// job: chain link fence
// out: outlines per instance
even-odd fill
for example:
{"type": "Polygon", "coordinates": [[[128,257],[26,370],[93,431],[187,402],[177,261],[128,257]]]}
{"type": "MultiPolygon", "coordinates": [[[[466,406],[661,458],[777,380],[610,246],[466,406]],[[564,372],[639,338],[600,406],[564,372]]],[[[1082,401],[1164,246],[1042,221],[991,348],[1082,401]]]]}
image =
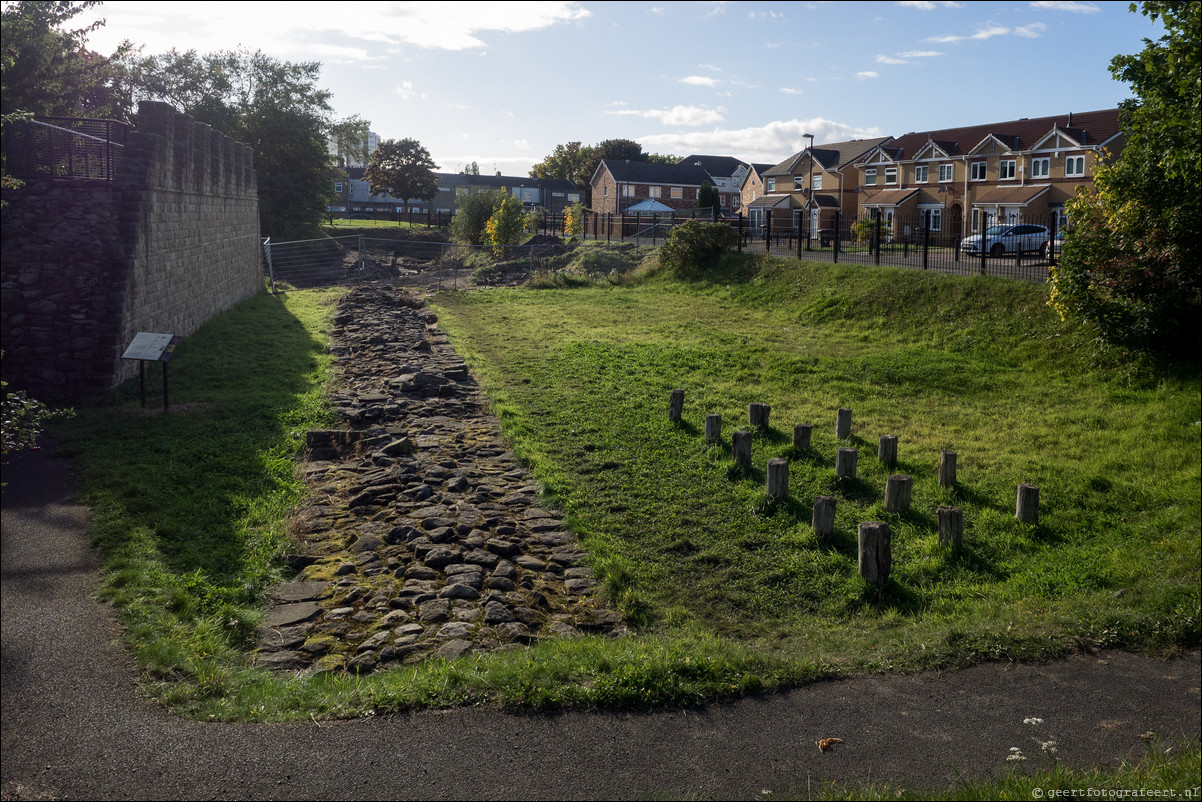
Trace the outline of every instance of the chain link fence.
{"type": "Polygon", "coordinates": [[[6,171],[18,179],[29,180],[40,178],[76,178],[113,181],[124,150],[129,128],[126,124],[111,120],[55,117],[44,117],[36,119],[8,121],[3,128],[3,149],[6,171]]]}

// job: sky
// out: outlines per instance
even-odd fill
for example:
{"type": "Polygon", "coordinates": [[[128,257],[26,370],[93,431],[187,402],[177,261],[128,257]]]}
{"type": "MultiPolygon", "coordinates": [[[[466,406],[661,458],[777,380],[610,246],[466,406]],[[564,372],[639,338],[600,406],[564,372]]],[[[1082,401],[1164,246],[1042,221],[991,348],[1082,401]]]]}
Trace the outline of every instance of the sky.
{"type": "Polygon", "coordinates": [[[807,146],[809,133],[817,144],[1111,108],[1131,96],[1128,85],[1114,81],[1107,68],[1114,55],[1138,53],[1164,30],[1122,2],[324,2],[129,2],[110,0],[88,13],[107,22],[89,36],[88,47],[109,55],[127,38],[148,54],[192,49],[202,53],[244,47],[290,61],[321,61],[321,87],[331,92],[335,118],[361,115],[383,139],[416,138],[444,172],[457,172],[476,161],[482,172],[524,176],[560,143],[634,139],[650,154],[733,156],[749,162],[776,164],[807,146]]]}

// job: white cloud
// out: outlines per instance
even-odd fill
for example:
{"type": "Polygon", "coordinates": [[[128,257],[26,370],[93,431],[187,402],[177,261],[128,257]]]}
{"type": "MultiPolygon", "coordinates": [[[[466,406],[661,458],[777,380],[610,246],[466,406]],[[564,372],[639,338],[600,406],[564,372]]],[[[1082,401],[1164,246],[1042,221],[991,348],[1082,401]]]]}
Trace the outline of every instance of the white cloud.
{"type": "MultiPolygon", "coordinates": [[[[937,43],[955,43],[970,40],[986,40],[994,37],[1017,33],[1017,29],[1013,31],[1009,28],[995,23],[988,23],[978,27],[977,31],[970,35],[949,35],[938,37],[930,37],[926,41],[937,43]]],[[[1042,25],[1042,23],[1035,23],[1035,25],[1042,25]]]]}
{"type": "Polygon", "coordinates": [[[688,126],[707,125],[724,121],[724,109],[710,109],[694,106],[678,106],[667,109],[660,109],[642,110],[624,109],[606,112],[613,115],[636,116],[659,120],[663,125],[682,126],[688,126]]]}
{"type": "Polygon", "coordinates": [[[693,153],[720,153],[753,162],[775,164],[800,151],[810,143],[803,135],[807,133],[815,134],[817,144],[883,136],[879,129],[858,129],[821,118],[812,118],[805,120],[774,121],[761,126],[738,129],[718,129],[708,132],[679,132],[635,137],[647,152],[670,153],[681,155],[693,153]]]}
{"type": "Polygon", "coordinates": [[[1017,36],[1025,38],[1039,38],[1043,32],[1047,31],[1047,25],[1043,23],[1037,22],[1014,29],[1013,33],[1017,36]]]}
{"type": "Polygon", "coordinates": [[[879,73],[875,71],[861,71],[856,73],[856,78],[859,80],[874,79],[879,77],[879,73]]]}
{"type": "Polygon", "coordinates": [[[1031,2],[1030,7],[1046,10],[1088,14],[1099,13],[1101,9],[1096,5],[1092,3],[1074,2],[1070,0],[1059,1],[1055,0],[1042,0],[1035,2],[1031,2]]]}
{"type": "Polygon", "coordinates": [[[747,13],[749,18],[759,20],[770,20],[785,19],[785,14],[774,11],[755,11],[747,13]]]}
{"type": "Polygon", "coordinates": [[[697,86],[714,87],[718,85],[718,80],[714,78],[705,76],[686,76],[679,81],[688,85],[697,86]]]}
{"type": "Polygon", "coordinates": [[[930,58],[946,55],[944,52],[938,51],[907,51],[898,54],[899,57],[907,59],[930,58]]]}
{"type": "Polygon", "coordinates": [[[403,100],[418,99],[426,99],[427,95],[414,89],[412,82],[406,81],[394,88],[394,94],[403,100]]]}
{"type": "Polygon", "coordinates": [[[727,4],[727,0],[715,0],[711,3],[714,7],[710,12],[704,15],[706,17],[716,16],[725,13],[725,7],[727,4]]]}
{"type": "Polygon", "coordinates": [[[899,6],[913,8],[921,10],[934,10],[938,8],[962,8],[962,3],[949,1],[943,2],[933,2],[930,0],[904,0],[898,3],[899,6]]]}
{"type": "Polygon", "coordinates": [[[890,57],[878,54],[875,59],[876,63],[895,65],[907,64],[908,63],[905,59],[890,57]]]}
{"type": "Polygon", "coordinates": [[[795,88],[783,87],[779,91],[782,93],[790,95],[800,95],[804,93],[804,90],[795,88]]]}

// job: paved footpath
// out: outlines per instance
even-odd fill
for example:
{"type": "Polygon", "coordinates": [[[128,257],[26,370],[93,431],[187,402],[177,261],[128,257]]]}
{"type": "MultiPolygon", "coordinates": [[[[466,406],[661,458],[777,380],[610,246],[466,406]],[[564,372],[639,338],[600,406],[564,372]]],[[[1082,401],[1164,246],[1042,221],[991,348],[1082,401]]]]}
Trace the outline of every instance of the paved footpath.
{"type": "Polygon", "coordinates": [[[5,799],[617,799],[656,797],[742,799],[805,795],[825,782],[890,784],[911,789],[935,788],[1008,771],[1004,758],[1013,745],[1033,754],[1023,718],[1041,716],[1043,736],[1058,741],[1060,759],[1073,766],[1112,764],[1144,753],[1146,731],[1167,739],[1200,737],[1200,653],[1165,662],[1116,652],[1032,665],[991,664],[962,671],[817,683],[791,692],[691,710],[653,713],[601,712],[519,715],[477,708],[332,723],[275,725],[201,723],[176,718],[140,697],[133,662],[119,647],[111,613],[91,598],[98,576],[96,556],[86,544],[87,510],[71,500],[75,483],[66,465],[43,452],[21,454],[3,469],[2,560],[2,726],[0,791],[5,799]],[[830,736],[844,739],[831,752],[819,753],[814,741],[830,736]]]}

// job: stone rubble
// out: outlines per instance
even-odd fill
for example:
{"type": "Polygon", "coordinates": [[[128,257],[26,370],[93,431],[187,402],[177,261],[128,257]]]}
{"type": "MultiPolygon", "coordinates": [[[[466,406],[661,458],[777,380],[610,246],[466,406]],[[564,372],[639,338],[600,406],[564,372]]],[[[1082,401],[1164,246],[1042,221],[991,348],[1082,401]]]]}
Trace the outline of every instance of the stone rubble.
{"type": "Polygon", "coordinates": [[[557,512],[539,507],[537,485],[504,444],[498,420],[489,413],[487,401],[422,300],[380,282],[358,286],[344,298],[335,317],[336,389],[331,402],[347,428],[309,431],[303,469],[312,497],[293,522],[298,579],[277,588],[262,624],[256,658],[259,665],[282,670],[368,672],[431,657],[456,658],[469,653],[522,646],[540,640],[592,633],[625,634],[625,623],[595,595],[595,582],[585,556],[557,512]]]}

